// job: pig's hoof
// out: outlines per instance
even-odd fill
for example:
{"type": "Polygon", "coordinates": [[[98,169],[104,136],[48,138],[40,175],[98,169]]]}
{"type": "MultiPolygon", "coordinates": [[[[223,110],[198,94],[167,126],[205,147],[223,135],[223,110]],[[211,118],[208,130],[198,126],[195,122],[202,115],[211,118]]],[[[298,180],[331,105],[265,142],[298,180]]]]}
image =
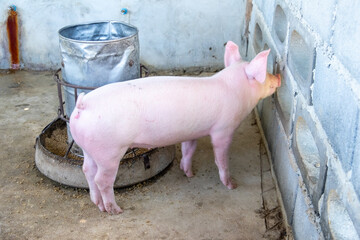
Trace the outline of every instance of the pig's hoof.
{"type": "Polygon", "coordinates": [[[98,205],[99,210],[103,212],[107,211],[106,210],[102,201],[102,199],[98,200],[93,200],[93,202],[97,207],[98,205]]]}
{"type": "Polygon", "coordinates": [[[236,182],[233,181],[235,180],[229,180],[229,183],[227,185],[228,189],[231,189],[229,190],[237,188],[237,186],[236,182]]]}
{"type": "Polygon", "coordinates": [[[194,174],[193,174],[192,170],[186,170],[182,169],[187,177],[189,178],[194,176],[194,174]]]}
{"type": "Polygon", "coordinates": [[[107,212],[110,214],[114,215],[122,213],[124,211],[115,203],[116,204],[111,203],[107,203],[105,206],[107,212]]]}
{"type": "Polygon", "coordinates": [[[93,203],[97,206],[99,207],[97,208],[101,209],[99,210],[103,212],[107,210],[105,208],[102,200],[100,196],[100,198],[96,198],[95,196],[91,196],[91,199],[93,203]]]}
{"type": "Polygon", "coordinates": [[[100,204],[96,204],[101,212],[105,212],[106,210],[103,204],[102,203],[100,204]]]}
{"type": "Polygon", "coordinates": [[[224,182],[224,184],[227,188],[231,190],[232,189],[233,189],[237,188],[237,184],[236,183],[233,179],[230,178],[225,181],[227,182],[224,182]]]}
{"type": "Polygon", "coordinates": [[[184,171],[184,172],[188,178],[190,178],[194,176],[194,175],[191,170],[187,171],[184,171]]]}
{"type": "Polygon", "coordinates": [[[186,167],[184,167],[181,163],[180,165],[180,169],[184,171],[185,175],[190,178],[191,177],[195,176],[194,175],[192,171],[192,169],[186,169],[186,167]]]}

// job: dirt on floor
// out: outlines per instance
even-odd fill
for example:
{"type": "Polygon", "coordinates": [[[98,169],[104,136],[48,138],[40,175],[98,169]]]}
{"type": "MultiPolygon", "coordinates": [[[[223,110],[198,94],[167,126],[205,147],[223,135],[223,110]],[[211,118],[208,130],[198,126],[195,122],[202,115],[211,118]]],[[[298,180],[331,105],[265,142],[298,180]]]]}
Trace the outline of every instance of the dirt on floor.
{"type": "Polygon", "coordinates": [[[53,72],[18,71],[14,73],[0,72],[0,143],[1,147],[0,158],[0,239],[288,239],[281,215],[281,209],[278,203],[266,152],[253,113],[246,119],[236,133],[230,152],[230,162],[231,172],[239,187],[234,190],[229,190],[220,183],[209,138],[205,137],[199,140],[198,147],[194,157],[194,178],[187,178],[179,168],[181,153],[178,145],[176,158],[170,166],[158,176],[144,183],[115,191],[116,200],[125,212],[119,215],[109,215],[100,211],[91,201],[87,190],[68,187],[52,181],[38,171],[34,163],[35,140],[45,126],[57,116],[58,101],[57,96],[57,87],[53,79],[53,72]]]}

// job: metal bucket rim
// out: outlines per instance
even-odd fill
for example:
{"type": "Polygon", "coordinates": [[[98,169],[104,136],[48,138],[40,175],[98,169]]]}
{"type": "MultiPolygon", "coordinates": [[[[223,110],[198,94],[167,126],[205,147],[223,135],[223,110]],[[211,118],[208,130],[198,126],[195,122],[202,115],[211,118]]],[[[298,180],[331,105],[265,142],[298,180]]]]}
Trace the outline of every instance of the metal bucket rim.
{"type": "Polygon", "coordinates": [[[138,28],[132,25],[121,21],[111,20],[105,20],[103,21],[87,22],[65,26],[58,30],[58,34],[60,39],[63,39],[72,42],[82,43],[93,44],[107,43],[111,42],[115,42],[131,38],[137,35],[139,31],[138,28]],[[124,37],[117,39],[112,40],[94,41],[78,40],[66,37],[65,38],[62,34],[61,36],[61,31],[62,31],[69,28],[77,26],[82,26],[90,24],[98,24],[101,23],[119,23],[127,26],[133,28],[136,32],[133,34],[129,36],[124,37]]]}

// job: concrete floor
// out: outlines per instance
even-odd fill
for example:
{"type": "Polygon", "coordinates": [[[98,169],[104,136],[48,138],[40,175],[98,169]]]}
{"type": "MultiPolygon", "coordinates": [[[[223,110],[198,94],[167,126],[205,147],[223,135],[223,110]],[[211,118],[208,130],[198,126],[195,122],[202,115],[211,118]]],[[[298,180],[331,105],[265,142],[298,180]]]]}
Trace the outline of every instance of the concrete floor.
{"type": "Polygon", "coordinates": [[[177,156],[172,165],[159,176],[152,180],[129,188],[116,190],[116,201],[126,211],[120,215],[113,216],[100,212],[96,206],[91,203],[87,190],[67,187],[50,180],[39,172],[34,163],[34,147],[35,139],[44,127],[57,116],[58,103],[56,86],[52,72],[41,72],[19,71],[15,73],[0,72],[0,143],[1,147],[0,158],[0,239],[285,239],[285,233],[268,162],[254,114],[250,115],[236,132],[230,153],[231,174],[238,183],[238,188],[230,191],[220,183],[209,138],[200,139],[194,158],[194,177],[189,180],[179,168],[181,153],[177,145],[177,156]]]}

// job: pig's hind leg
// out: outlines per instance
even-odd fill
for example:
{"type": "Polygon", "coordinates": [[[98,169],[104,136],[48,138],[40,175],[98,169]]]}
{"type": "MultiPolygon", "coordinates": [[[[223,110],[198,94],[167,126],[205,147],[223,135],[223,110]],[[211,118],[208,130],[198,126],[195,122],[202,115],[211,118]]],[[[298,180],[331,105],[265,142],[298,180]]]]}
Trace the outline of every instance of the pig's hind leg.
{"type": "Polygon", "coordinates": [[[197,141],[196,140],[192,140],[190,141],[182,142],[181,146],[182,154],[182,158],[180,164],[180,168],[183,170],[187,177],[191,177],[193,176],[192,167],[192,157],[196,149],[197,143],[197,141]]]}
{"type": "Polygon", "coordinates": [[[223,184],[229,189],[233,189],[237,187],[236,184],[230,176],[229,163],[228,151],[230,147],[232,139],[232,134],[218,133],[219,134],[215,134],[211,135],[211,138],[215,156],[215,162],[219,170],[219,172],[220,178],[223,184]]]}
{"type": "Polygon", "coordinates": [[[88,183],[90,194],[91,201],[96,205],[98,206],[101,211],[105,211],[105,209],[101,195],[101,194],[95,182],[95,176],[97,172],[97,166],[93,159],[84,151],[84,161],[83,166],[82,168],[88,183]]]}
{"type": "Polygon", "coordinates": [[[127,147],[116,151],[106,150],[97,158],[94,159],[97,165],[98,169],[95,178],[95,182],[100,192],[106,211],[111,214],[118,214],[124,211],[116,204],[114,192],[114,184],[120,161],[125,153],[127,149],[127,147]]]}

